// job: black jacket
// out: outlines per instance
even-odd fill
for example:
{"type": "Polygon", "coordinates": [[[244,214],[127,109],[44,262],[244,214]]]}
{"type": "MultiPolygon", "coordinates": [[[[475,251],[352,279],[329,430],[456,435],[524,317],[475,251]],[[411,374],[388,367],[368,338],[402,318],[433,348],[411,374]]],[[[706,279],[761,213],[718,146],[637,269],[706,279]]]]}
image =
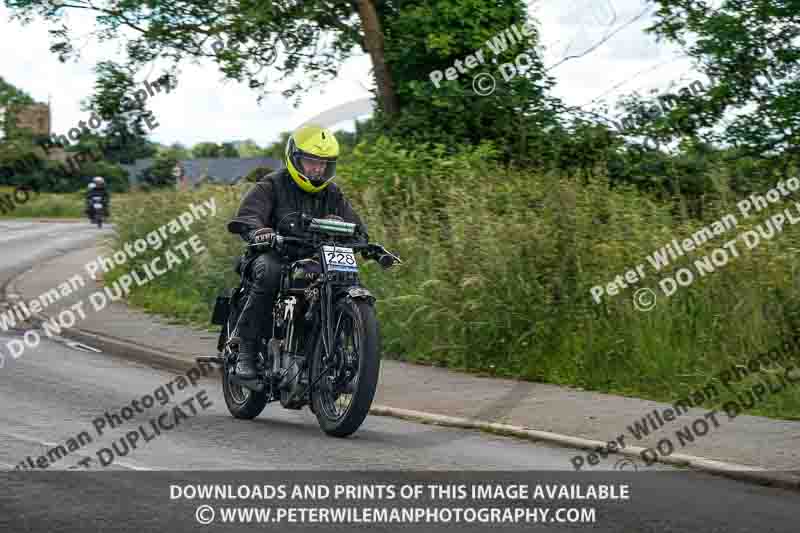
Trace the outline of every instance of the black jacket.
{"type": "Polygon", "coordinates": [[[309,216],[320,218],[331,214],[341,216],[345,221],[357,224],[366,236],[367,228],[344,196],[341,190],[335,183],[331,183],[319,193],[306,193],[294,182],[286,167],[266,176],[260,181],[244,196],[236,216],[228,223],[227,228],[231,233],[240,234],[245,241],[249,232],[269,226],[279,233],[286,234],[293,233],[287,225],[294,217],[286,217],[290,214],[300,212],[309,216]]]}
{"type": "Polygon", "coordinates": [[[103,204],[107,207],[109,199],[109,195],[106,189],[104,188],[96,188],[88,190],[86,194],[86,201],[87,207],[93,202],[95,197],[100,197],[103,204]]]}

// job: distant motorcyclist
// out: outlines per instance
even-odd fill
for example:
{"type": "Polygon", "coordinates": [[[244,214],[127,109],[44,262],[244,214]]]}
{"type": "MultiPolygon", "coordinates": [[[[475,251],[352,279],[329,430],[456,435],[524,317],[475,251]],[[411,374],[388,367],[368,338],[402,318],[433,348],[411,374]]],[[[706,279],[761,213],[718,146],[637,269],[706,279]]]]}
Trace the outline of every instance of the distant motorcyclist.
{"type": "Polygon", "coordinates": [[[110,196],[105,186],[105,179],[97,175],[89,184],[86,196],[86,213],[87,217],[92,218],[93,204],[99,201],[103,206],[103,214],[106,219],[109,215],[109,211],[110,196]]]}
{"type": "Polygon", "coordinates": [[[282,258],[269,247],[275,232],[286,232],[281,223],[287,220],[288,215],[299,213],[318,218],[333,218],[357,224],[362,235],[368,238],[366,227],[336,184],[331,183],[336,176],[336,164],[340,146],[332,132],[319,126],[309,125],[296,130],[288,139],[285,155],[286,167],[267,175],[244,196],[237,214],[226,226],[231,233],[239,234],[247,243],[259,245],[266,253],[250,253],[247,257],[244,266],[249,291],[239,321],[238,330],[232,334],[239,337],[239,354],[236,373],[241,380],[251,380],[257,377],[256,360],[260,339],[272,330],[271,313],[280,280],[282,258]]]}

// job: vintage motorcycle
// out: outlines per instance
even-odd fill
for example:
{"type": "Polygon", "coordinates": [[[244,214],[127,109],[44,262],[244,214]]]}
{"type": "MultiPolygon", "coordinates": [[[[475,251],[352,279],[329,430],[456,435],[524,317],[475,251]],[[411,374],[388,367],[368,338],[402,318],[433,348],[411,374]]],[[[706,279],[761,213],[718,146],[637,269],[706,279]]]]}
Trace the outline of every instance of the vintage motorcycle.
{"type": "Polygon", "coordinates": [[[257,361],[259,375],[255,384],[238,381],[235,372],[238,354],[237,328],[240,311],[247,302],[244,257],[240,261],[238,270],[242,277],[238,288],[218,296],[211,322],[223,326],[218,342],[219,356],[196,358],[201,362],[212,362],[221,365],[223,394],[230,413],[236,418],[251,419],[259,415],[268,403],[278,400],[285,409],[299,409],[309,405],[323,431],[331,436],[344,437],[356,431],[367,417],[377,386],[381,354],[381,339],[372,294],[360,284],[356,254],[377,261],[385,270],[402,261],[379,244],[371,243],[358,234],[356,224],[328,219],[311,218],[300,213],[292,213],[293,220],[288,226],[292,234],[275,234],[270,248],[284,257],[280,284],[273,309],[272,331],[270,339],[262,339],[257,361]]]}

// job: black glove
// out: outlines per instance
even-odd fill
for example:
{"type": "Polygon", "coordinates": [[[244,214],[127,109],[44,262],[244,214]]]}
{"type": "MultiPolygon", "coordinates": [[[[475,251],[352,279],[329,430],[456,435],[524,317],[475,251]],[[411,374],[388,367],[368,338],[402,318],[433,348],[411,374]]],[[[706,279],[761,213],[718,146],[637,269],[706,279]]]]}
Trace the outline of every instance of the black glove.
{"type": "Polygon", "coordinates": [[[253,249],[260,251],[272,248],[275,240],[275,234],[272,228],[263,228],[253,231],[248,234],[248,242],[251,244],[253,249]]]}

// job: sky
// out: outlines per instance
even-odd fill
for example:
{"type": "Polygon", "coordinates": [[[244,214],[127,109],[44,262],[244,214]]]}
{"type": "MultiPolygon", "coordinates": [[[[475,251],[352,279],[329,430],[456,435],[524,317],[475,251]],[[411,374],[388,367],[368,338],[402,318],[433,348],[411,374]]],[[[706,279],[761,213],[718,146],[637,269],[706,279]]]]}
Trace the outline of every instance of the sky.
{"type": "MultiPolygon", "coordinates": [[[[644,94],[654,88],[660,93],[676,90],[703,76],[695,73],[689,60],[675,45],[660,43],[643,31],[653,20],[654,4],[649,0],[530,0],[529,11],[536,21],[544,48],[544,59],[558,83],[554,93],[570,105],[591,107],[605,102],[612,108],[617,97],[638,90],[644,94]],[[562,62],[567,56],[578,56],[562,62]]],[[[178,88],[169,93],[156,94],[147,101],[159,125],[150,134],[151,140],[165,144],[179,142],[187,146],[206,141],[219,142],[251,139],[264,146],[278,139],[280,132],[294,129],[310,119],[340,105],[370,97],[369,88],[373,86],[368,55],[358,55],[343,64],[336,79],[309,92],[297,109],[279,94],[270,95],[258,103],[258,94],[244,85],[225,80],[212,62],[183,65],[178,88]]],[[[62,64],[49,49],[48,25],[40,20],[24,26],[18,21],[12,21],[8,10],[0,5],[0,76],[41,102],[51,102],[54,135],[65,134],[80,121],[90,118],[81,109],[81,102],[92,94],[95,78],[93,67],[99,61],[119,58],[117,42],[97,43],[89,38],[81,45],[81,58],[62,64]]],[[[94,19],[86,14],[69,13],[68,26],[79,36],[92,30],[94,19]]],[[[157,75],[144,69],[136,80],[154,79],[157,75]]]]}

